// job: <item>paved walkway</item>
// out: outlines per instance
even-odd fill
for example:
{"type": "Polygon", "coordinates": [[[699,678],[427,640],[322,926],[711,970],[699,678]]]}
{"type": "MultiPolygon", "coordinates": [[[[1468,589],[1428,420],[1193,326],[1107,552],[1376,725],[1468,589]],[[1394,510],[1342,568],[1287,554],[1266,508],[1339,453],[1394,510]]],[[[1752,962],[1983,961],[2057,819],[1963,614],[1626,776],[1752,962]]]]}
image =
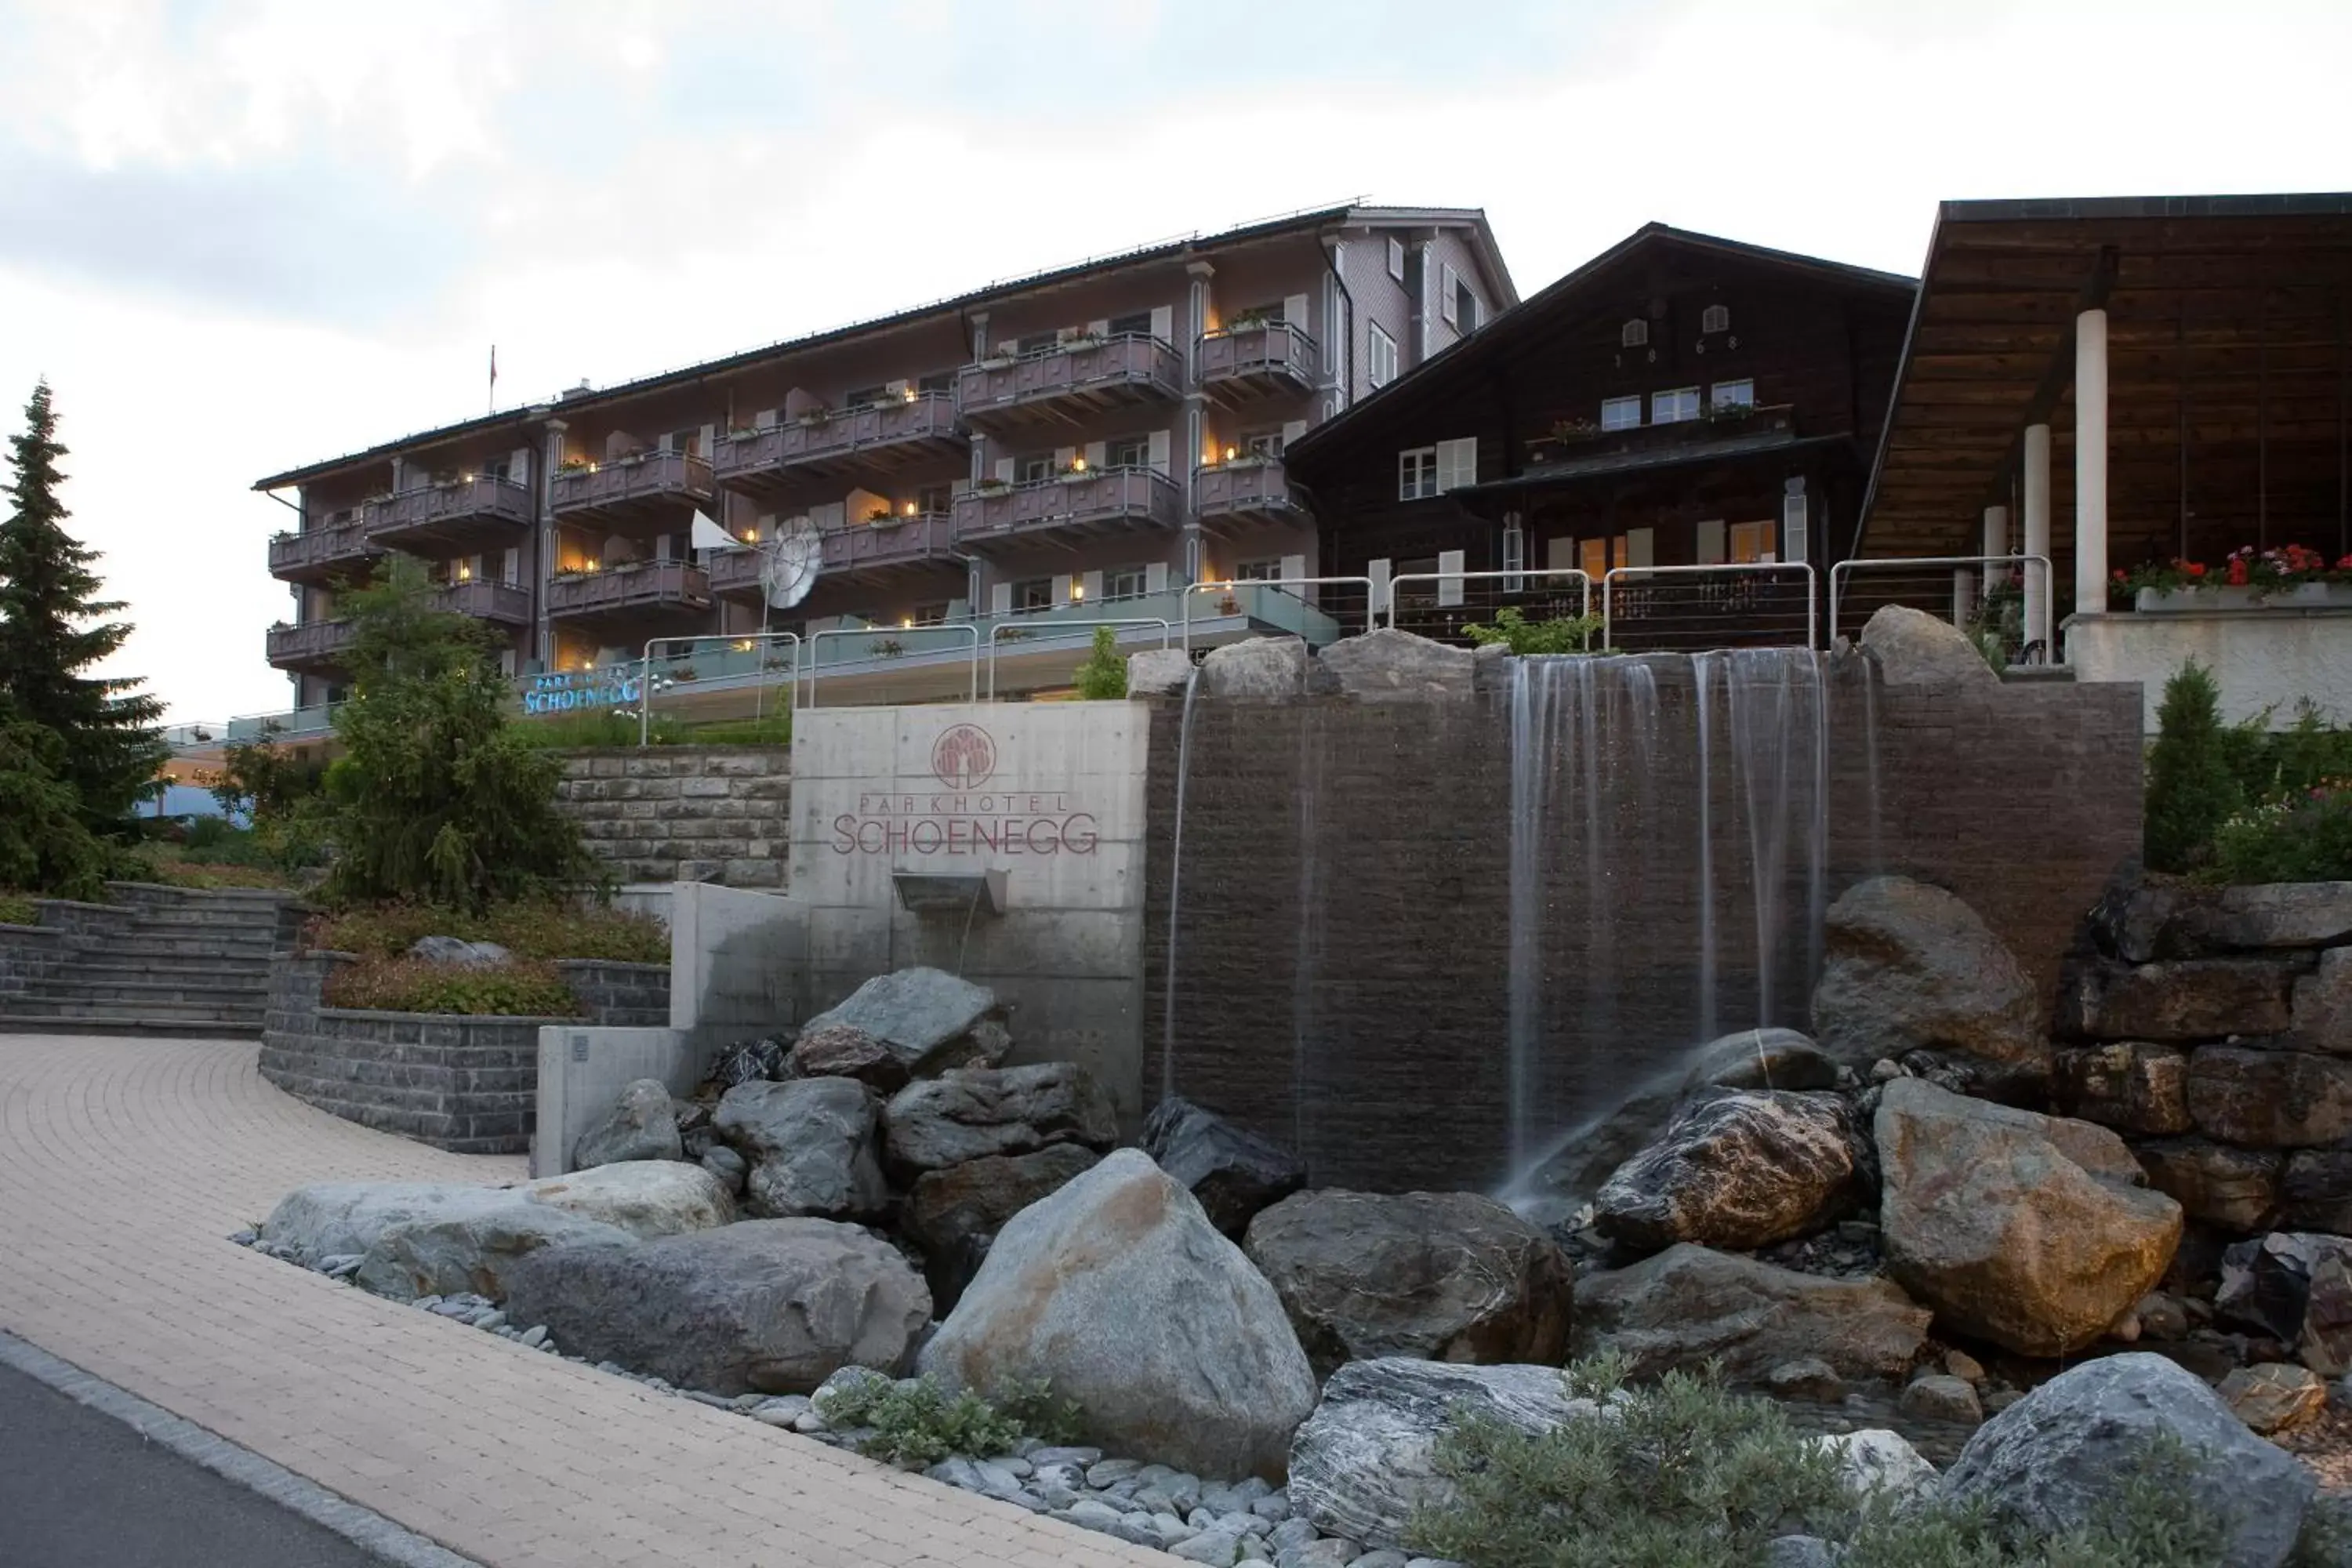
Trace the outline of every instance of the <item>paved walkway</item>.
{"type": "Polygon", "coordinates": [[[253,1042],[0,1037],[0,1327],[491,1568],[591,1568],[690,1562],[758,1568],[1163,1568],[1170,1559],[916,1478],[361,1292],[226,1242],[226,1234],[262,1217],[287,1189],[325,1179],[513,1180],[524,1175],[520,1159],[451,1155],[358,1128],[294,1101],[258,1079],[253,1042]]]}

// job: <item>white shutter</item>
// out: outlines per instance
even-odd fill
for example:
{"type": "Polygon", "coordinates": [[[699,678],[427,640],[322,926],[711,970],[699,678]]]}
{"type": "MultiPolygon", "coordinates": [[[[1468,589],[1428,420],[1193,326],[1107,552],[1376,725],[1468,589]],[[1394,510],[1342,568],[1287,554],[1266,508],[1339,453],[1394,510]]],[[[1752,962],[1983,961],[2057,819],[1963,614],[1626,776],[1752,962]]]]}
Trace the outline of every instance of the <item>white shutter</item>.
{"type": "Polygon", "coordinates": [[[948,602],[947,617],[950,622],[960,622],[969,618],[971,606],[968,599],[959,597],[951,599],[948,602]]]}
{"type": "Polygon", "coordinates": [[[1464,601],[1464,582],[1459,574],[1465,570],[1465,552],[1459,550],[1441,552],[1438,560],[1439,572],[1449,575],[1442,575],[1437,584],[1437,604],[1443,607],[1460,606],[1464,601]]]}
{"type": "Polygon", "coordinates": [[[1306,294],[1287,295],[1283,301],[1283,318],[1286,323],[1303,329],[1309,323],[1309,299],[1306,294]]]}
{"type": "Polygon", "coordinates": [[[1066,471],[1073,468],[1078,454],[1077,448],[1074,447],[1064,447],[1055,448],[1055,464],[1057,470],[1066,471]]]}
{"type": "Polygon", "coordinates": [[[1305,555],[1286,555],[1281,558],[1279,567],[1280,576],[1285,579],[1296,580],[1305,578],[1307,574],[1305,555]]]}
{"type": "Polygon", "coordinates": [[[1159,474],[1165,476],[1170,472],[1171,436],[1167,429],[1150,432],[1148,439],[1148,461],[1150,468],[1159,474]]]}
{"type": "Polygon", "coordinates": [[[654,559],[657,562],[669,562],[672,558],[672,536],[666,532],[656,535],[654,559]]]}
{"type": "Polygon", "coordinates": [[[672,434],[665,432],[658,437],[656,449],[662,453],[669,453],[672,449],[672,434]]]}
{"type": "Polygon", "coordinates": [[[1548,570],[1563,571],[1579,566],[1579,557],[1576,539],[1569,536],[1557,536],[1546,541],[1546,566],[1548,570]]]}
{"type": "Polygon", "coordinates": [[[1284,446],[1286,449],[1292,444],[1304,437],[1308,428],[1308,422],[1302,419],[1286,421],[1283,426],[1282,434],[1284,446]]]}
{"type": "Polygon", "coordinates": [[[1809,559],[1809,520],[1807,497],[1801,490],[1784,495],[1780,559],[1793,563],[1803,563],[1809,559]]]}
{"type": "Polygon", "coordinates": [[[1053,602],[1055,605],[1065,605],[1071,602],[1073,595],[1072,591],[1077,581],[1075,577],[1058,574],[1051,577],[1053,602]]]}
{"type": "Polygon", "coordinates": [[[1090,469],[1100,469],[1108,467],[1108,442],[1096,441],[1086,444],[1085,453],[1087,465],[1090,469]]]}
{"type": "Polygon", "coordinates": [[[531,451],[529,447],[519,447],[510,454],[508,478],[520,483],[530,471],[531,451]]]}
{"type": "Polygon", "coordinates": [[[1629,530],[1627,534],[1628,565],[1645,568],[1654,565],[1654,528],[1640,528],[1629,530]]]}
{"type": "Polygon", "coordinates": [[[1010,484],[1015,481],[1017,470],[1015,460],[1010,458],[997,459],[995,469],[997,479],[1003,483],[1010,484]]]}
{"type": "Polygon", "coordinates": [[[716,429],[713,424],[705,424],[700,426],[698,434],[699,443],[698,450],[700,455],[707,459],[711,456],[714,450],[716,429]]]}
{"type": "Polygon", "coordinates": [[[1104,591],[1104,572],[1097,570],[1086,573],[1083,577],[1083,597],[1087,604],[1098,604],[1102,601],[1104,591]]]}
{"type": "Polygon", "coordinates": [[[1169,566],[1165,562],[1148,563],[1145,567],[1146,592],[1156,595],[1166,592],[1168,587],[1169,566]]]}
{"type": "Polygon", "coordinates": [[[885,386],[886,395],[892,399],[904,399],[912,384],[908,379],[900,378],[887,383],[885,386]]]}
{"type": "Polygon", "coordinates": [[[1507,574],[1503,580],[1503,590],[1507,593],[1522,592],[1525,587],[1524,569],[1526,557],[1524,531],[1517,512],[1507,515],[1502,536],[1502,568],[1507,574]]]}
{"type": "Polygon", "coordinates": [[[809,509],[808,517],[813,525],[820,531],[843,527],[845,516],[845,503],[837,501],[814,505],[809,509]]]}
{"type": "Polygon", "coordinates": [[[503,556],[501,582],[510,585],[520,584],[521,581],[520,567],[520,552],[519,548],[509,547],[504,551],[503,556]]]}
{"type": "Polygon", "coordinates": [[[1477,442],[1475,437],[1440,441],[1436,447],[1436,489],[1439,493],[1476,484],[1477,442]]]}
{"type": "Polygon", "coordinates": [[[1441,266],[1441,280],[1440,309],[1442,319],[1448,323],[1458,325],[1456,299],[1457,273],[1449,263],[1441,266]]]}
{"type": "Polygon", "coordinates": [[[765,430],[774,428],[778,416],[777,410],[772,407],[756,411],[752,417],[752,427],[756,430],[765,430]]]}
{"type": "Polygon", "coordinates": [[[1379,558],[1369,562],[1366,574],[1370,581],[1370,610],[1375,615],[1382,613],[1389,605],[1391,563],[1389,558],[1379,558]]]}
{"type": "Polygon", "coordinates": [[[1109,324],[1108,319],[1089,321],[1086,325],[1087,331],[1098,338],[1108,336],[1109,324]]]}
{"type": "Polygon", "coordinates": [[[1153,337],[1165,341],[1172,339],[1172,306],[1154,307],[1150,313],[1150,329],[1153,337]]]}
{"type": "Polygon", "coordinates": [[[1696,563],[1703,565],[1721,564],[1727,560],[1726,539],[1726,524],[1722,519],[1700,521],[1696,525],[1696,563]]]}
{"type": "Polygon", "coordinates": [[[973,482],[968,478],[959,478],[950,481],[950,497],[960,497],[970,493],[973,482]]]}
{"type": "Polygon", "coordinates": [[[991,614],[996,616],[1005,616],[1010,614],[1012,609],[1012,585],[1009,582],[992,584],[990,590],[990,603],[991,614]]]}
{"type": "Polygon", "coordinates": [[[517,656],[515,648],[508,647],[499,652],[499,665],[500,672],[503,677],[511,678],[517,673],[517,656]]]}

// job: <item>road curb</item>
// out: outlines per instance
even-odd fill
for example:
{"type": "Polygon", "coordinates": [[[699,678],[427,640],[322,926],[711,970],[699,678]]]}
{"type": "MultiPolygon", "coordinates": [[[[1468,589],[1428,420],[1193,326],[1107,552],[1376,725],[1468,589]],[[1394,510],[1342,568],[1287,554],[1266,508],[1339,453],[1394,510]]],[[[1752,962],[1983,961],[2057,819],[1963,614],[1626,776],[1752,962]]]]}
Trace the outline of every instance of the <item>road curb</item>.
{"type": "Polygon", "coordinates": [[[149,1440],[317,1524],[395,1568],[482,1568],[481,1564],[456,1553],[373,1511],[351,1501],[268,1459],[86,1372],[5,1331],[0,1331],[0,1363],[18,1371],[76,1402],[125,1424],[149,1440]]]}

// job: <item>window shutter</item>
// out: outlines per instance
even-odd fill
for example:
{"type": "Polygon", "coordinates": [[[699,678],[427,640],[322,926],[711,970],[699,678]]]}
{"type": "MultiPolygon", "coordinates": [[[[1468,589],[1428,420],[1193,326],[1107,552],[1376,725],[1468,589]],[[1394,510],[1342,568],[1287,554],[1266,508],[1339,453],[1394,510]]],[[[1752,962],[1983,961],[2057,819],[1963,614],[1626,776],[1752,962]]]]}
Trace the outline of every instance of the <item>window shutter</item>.
{"type": "Polygon", "coordinates": [[[657,562],[669,562],[672,558],[672,536],[667,532],[656,535],[654,559],[657,562]]]}
{"type": "Polygon", "coordinates": [[[1145,570],[1145,585],[1148,593],[1156,594],[1163,593],[1168,589],[1169,565],[1161,561],[1147,563],[1145,570]]]}
{"type": "Polygon", "coordinates": [[[1405,247],[1401,240],[1391,237],[1387,240],[1387,266],[1390,275],[1401,283],[1405,279],[1405,247]]]}
{"type": "Polygon", "coordinates": [[[1640,528],[1629,530],[1627,535],[1627,564],[1637,567],[1649,567],[1654,565],[1654,528],[1640,528]]]}
{"type": "Polygon", "coordinates": [[[1101,319],[1088,321],[1086,325],[1086,331],[1097,337],[1108,336],[1109,325],[1108,319],[1101,319]]]}
{"type": "Polygon", "coordinates": [[[1017,472],[1015,460],[1010,458],[997,459],[995,469],[997,479],[1005,483],[1010,484],[1015,481],[1017,472]]]}
{"type": "Polygon", "coordinates": [[[777,534],[777,520],[774,514],[760,514],[755,519],[753,531],[757,540],[763,542],[773,540],[777,534]]]}
{"type": "Polygon", "coordinates": [[[990,601],[991,614],[996,616],[1010,615],[1012,607],[1012,586],[1010,583],[1000,583],[992,585],[990,590],[990,601]]]}
{"type": "Polygon", "coordinates": [[[1524,591],[1525,534],[1517,514],[1513,512],[1506,521],[1502,537],[1502,570],[1508,574],[1503,580],[1504,592],[1515,593],[1524,591]]]}
{"type": "Polygon", "coordinates": [[[1457,273],[1449,263],[1441,266],[1441,282],[1440,309],[1442,319],[1448,323],[1459,326],[1457,309],[1457,273]]]}
{"type": "Polygon", "coordinates": [[[968,599],[959,597],[949,600],[947,609],[947,619],[950,622],[960,622],[968,618],[970,615],[970,603],[968,599]]]}
{"type": "Polygon", "coordinates": [[[501,676],[510,678],[517,673],[516,660],[517,657],[516,650],[510,647],[500,651],[499,658],[499,666],[501,676]]]}
{"type": "Polygon", "coordinates": [[[1148,439],[1148,463],[1153,470],[1164,476],[1170,472],[1171,436],[1168,430],[1157,430],[1150,433],[1148,439]]]}
{"type": "Polygon", "coordinates": [[[969,478],[957,478],[950,482],[950,493],[951,498],[963,496],[971,492],[972,482],[969,478]]]}
{"type": "Polygon", "coordinates": [[[1286,421],[1283,426],[1282,437],[1285,448],[1305,437],[1308,428],[1308,422],[1302,419],[1286,421]]]}
{"type": "Polygon", "coordinates": [[[1283,302],[1283,318],[1286,323],[1304,329],[1309,322],[1309,299],[1306,294],[1297,294],[1286,297],[1283,302]]]}
{"type": "Polygon", "coordinates": [[[1072,590],[1077,580],[1071,576],[1058,574],[1051,577],[1053,602],[1055,605],[1065,605],[1071,602],[1072,590]]]}
{"type": "Polygon", "coordinates": [[[510,455],[508,477],[520,483],[530,471],[531,451],[528,447],[520,447],[510,455]]]}
{"type": "Polygon", "coordinates": [[[504,550],[503,556],[501,581],[510,585],[520,584],[521,581],[520,562],[520,550],[515,546],[504,550]]]}
{"type": "Polygon", "coordinates": [[[1719,519],[1700,521],[1696,525],[1696,561],[1699,565],[1723,564],[1727,559],[1725,521],[1719,519]]]}
{"type": "Polygon", "coordinates": [[[835,501],[811,506],[808,514],[811,522],[819,531],[837,529],[843,526],[846,513],[844,502],[835,501]]]}
{"type": "MultiPolygon", "coordinates": [[[[1805,563],[1809,558],[1809,523],[1808,497],[1801,490],[1784,495],[1781,532],[1782,560],[1794,563],[1805,563]]],[[[1790,482],[1800,485],[1801,480],[1790,482]]]]}
{"type": "Polygon", "coordinates": [[[713,452],[716,433],[715,425],[706,424],[699,427],[699,455],[708,459],[713,452]]]}
{"type": "Polygon", "coordinates": [[[1389,605],[1391,563],[1389,558],[1377,558],[1368,563],[1366,574],[1370,579],[1370,611],[1375,615],[1384,612],[1389,605]]]}
{"type": "Polygon", "coordinates": [[[1087,465],[1090,469],[1099,469],[1108,466],[1108,442],[1096,441],[1086,444],[1085,453],[1087,465]]]}
{"type": "Polygon", "coordinates": [[[1545,561],[1547,570],[1562,571],[1578,567],[1579,562],[1576,540],[1570,536],[1556,536],[1547,541],[1545,561]]]}
{"type": "Polygon", "coordinates": [[[1154,307],[1150,313],[1151,332],[1154,337],[1165,341],[1172,339],[1172,306],[1154,307]]]}
{"type": "Polygon", "coordinates": [[[1292,580],[1303,579],[1307,575],[1306,557],[1302,555],[1285,555],[1280,560],[1279,571],[1281,578],[1292,580]]]}
{"type": "Polygon", "coordinates": [[[752,426],[755,430],[767,430],[774,427],[778,419],[777,410],[772,407],[756,411],[753,416],[752,426]]]}
{"type": "Polygon", "coordinates": [[[1440,441],[1437,445],[1436,487],[1439,493],[1476,484],[1477,442],[1475,437],[1440,441]]]}
{"type": "Polygon", "coordinates": [[[1102,601],[1104,591],[1104,572],[1097,570],[1086,573],[1082,581],[1084,600],[1090,604],[1098,604],[1102,601]]]}
{"type": "Polygon", "coordinates": [[[1065,447],[1055,449],[1055,463],[1057,470],[1067,470],[1073,468],[1078,454],[1077,448],[1074,447],[1065,447]]]}
{"type": "Polygon", "coordinates": [[[1438,568],[1442,575],[1437,584],[1437,604],[1443,607],[1460,606],[1464,601],[1464,584],[1460,575],[1465,569],[1465,551],[1454,550],[1439,552],[1438,568]]]}

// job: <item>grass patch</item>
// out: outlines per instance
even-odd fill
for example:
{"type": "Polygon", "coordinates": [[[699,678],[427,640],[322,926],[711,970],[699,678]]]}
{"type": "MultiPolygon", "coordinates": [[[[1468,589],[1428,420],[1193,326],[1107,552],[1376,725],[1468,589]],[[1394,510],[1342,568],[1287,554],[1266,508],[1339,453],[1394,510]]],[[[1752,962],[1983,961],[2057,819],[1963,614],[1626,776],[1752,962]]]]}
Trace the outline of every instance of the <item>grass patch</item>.
{"type": "Polygon", "coordinates": [[[543,902],[495,905],[482,914],[419,903],[402,902],[357,906],[313,918],[303,935],[306,948],[391,958],[404,955],[420,937],[437,934],[499,943],[520,959],[550,961],[566,959],[666,963],[671,954],[667,928],[652,916],[606,906],[543,902]]]}
{"type": "Polygon", "coordinates": [[[372,956],[336,968],[327,980],[323,998],[327,1005],[341,1008],[479,1016],[573,1017],[582,1014],[581,1004],[551,963],[529,959],[487,968],[436,964],[419,959],[372,956]]]}
{"type": "Polygon", "coordinates": [[[0,924],[28,925],[37,924],[38,911],[37,903],[31,897],[9,893],[0,893],[0,924]]]}
{"type": "Polygon", "coordinates": [[[1076,1437],[1076,1407],[1052,1400],[1048,1385],[1042,1381],[1013,1384],[992,1400],[970,1391],[950,1394],[928,1374],[905,1386],[881,1375],[828,1393],[821,1415],[835,1429],[871,1428],[859,1444],[860,1453],[892,1463],[923,1468],[951,1457],[983,1458],[1007,1452],[1026,1436],[1066,1443],[1076,1437]]]}

